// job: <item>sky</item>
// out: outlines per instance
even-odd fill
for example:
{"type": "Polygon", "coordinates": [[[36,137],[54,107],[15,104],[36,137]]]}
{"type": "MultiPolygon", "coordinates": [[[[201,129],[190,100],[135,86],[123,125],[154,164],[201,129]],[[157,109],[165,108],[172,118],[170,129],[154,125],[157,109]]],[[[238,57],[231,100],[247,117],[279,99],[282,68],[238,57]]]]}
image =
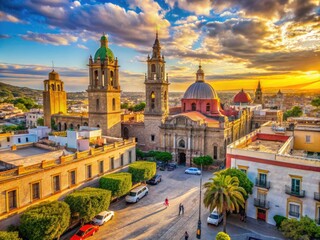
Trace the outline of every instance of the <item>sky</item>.
{"type": "Polygon", "coordinates": [[[260,79],[262,88],[276,91],[280,89],[314,90],[320,92],[320,13],[319,0],[145,0],[114,0],[110,1],[92,0],[0,0],[0,81],[14,85],[43,89],[43,80],[48,78],[48,73],[54,68],[64,82],[67,91],[86,91],[88,84],[88,71],[87,64],[90,55],[94,55],[100,44],[99,39],[104,32],[108,35],[109,46],[119,61],[120,69],[120,83],[123,91],[144,91],[144,75],[147,69],[146,58],[151,53],[156,31],[158,29],[162,52],[166,60],[166,69],[171,83],[170,91],[185,91],[195,80],[195,76],[200,60],[205,74],[205,79],[217,90],[226,90],[255,89],[260,79]]]}

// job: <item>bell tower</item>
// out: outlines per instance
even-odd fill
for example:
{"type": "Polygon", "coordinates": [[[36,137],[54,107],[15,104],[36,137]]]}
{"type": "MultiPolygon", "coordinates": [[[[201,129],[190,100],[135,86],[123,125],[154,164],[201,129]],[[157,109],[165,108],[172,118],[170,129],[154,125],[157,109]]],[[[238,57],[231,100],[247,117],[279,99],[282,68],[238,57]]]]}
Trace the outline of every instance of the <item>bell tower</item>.
{"type": "Polygon", "coordinates": [[[64,84],[62,80],[60,78],[59,74],[53,70],[49,74],[49,78],[46,80],[44,80],[43,102],[44,116],[44,126],[51,128],[51,116],[54,114],[63,114],[67,113],[67,108],[66,101],[67,103],[66,93],[64,90],[64,84]]]}
{"type": "Polygon", "coordinates": [[[259,80],[257,88],[255,92],[255,96],[254,103],[261,104],[263,105],[263,96],[260,82],[259,80]]]}
{"type": "Polygon", "coordinates": [[[114,58],[113,52],[108,47],[108,39],[104,34],[100,40],[101,46],[96,52],[94,58],[90,56],[88,65],[89,69],[89,85],[87,90],[88,94],[89,110],[89,127],[98,127],[102,129],[102,134],[115,137],[121,137],[121,120],[120,97],[121,91],[119,81],[119,67],[117,58],[114,58]]]}
{"type": "Polygon", "coordinates": [[[147,72],[145,77],[146,97],[146,106],[144,111],[144,115],[145,133],[147,135],[145,138],[146,150],[150,150],[155,149],[160,146],[160,126],[164,121],[169,114],[168,97],[168,85],[169,87],[168,77],[165,72],[165,59],[163,55],[161,57],[161,49],[160,42],[158,38],[158,33],[157,31],[155,41],[153,45],[152,55],[151,58],[148,54],[147,61],[147,72]]]}

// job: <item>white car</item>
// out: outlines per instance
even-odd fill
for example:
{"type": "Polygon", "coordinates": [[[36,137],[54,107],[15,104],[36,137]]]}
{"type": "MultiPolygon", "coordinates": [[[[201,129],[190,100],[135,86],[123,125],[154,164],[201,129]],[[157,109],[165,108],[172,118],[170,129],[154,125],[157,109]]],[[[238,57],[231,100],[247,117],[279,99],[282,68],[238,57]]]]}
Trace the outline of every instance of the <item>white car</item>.
{"type": "Polygon", "coordinates": [[[218,212],[216,208],[215,208],[209,216],[208,215],[207,222],[208,224],[212,224],[218,226],[221,221],[222,223],[223,219],[223,214],[218,212]]]}
{"type": "Polygon", "coordinates": [[[186,175],[187,174],[201,175],[201,170],[200,170],[197,168],[191,167],[185,170],[186,175]]]}
{"type": "Polygon", "coordinates": [[[93,220],[92,220],[95,225],[99,225],[100,226],[112,219],[114,215],[114,211],[104,211],[100,213],[93,218],[93,220]]]}
{"type": "Polygon", "coordinates": [[[131,203],[136,203],[142,198],[148,194],[148,187],[144,185],[141,185],[131,190],[127,196],[125,198],[126,202],[131,203]]]}

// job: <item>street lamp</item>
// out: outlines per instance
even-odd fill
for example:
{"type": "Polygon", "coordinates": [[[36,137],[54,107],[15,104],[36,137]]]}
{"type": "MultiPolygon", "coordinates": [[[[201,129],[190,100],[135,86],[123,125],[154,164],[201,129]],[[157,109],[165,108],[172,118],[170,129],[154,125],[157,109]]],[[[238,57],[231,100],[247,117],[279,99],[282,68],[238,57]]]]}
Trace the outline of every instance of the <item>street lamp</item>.
{"type": "Polygon", "coordinates": [[[202,191],[201,192],[202,188],[202,163],[201,166],[201,170],[200,185],[200,192],[199,207],[199,215],[198,224],[196,237],[197,239],[201,239],[201,197],[202,193],[201,195],[202,191]]]}

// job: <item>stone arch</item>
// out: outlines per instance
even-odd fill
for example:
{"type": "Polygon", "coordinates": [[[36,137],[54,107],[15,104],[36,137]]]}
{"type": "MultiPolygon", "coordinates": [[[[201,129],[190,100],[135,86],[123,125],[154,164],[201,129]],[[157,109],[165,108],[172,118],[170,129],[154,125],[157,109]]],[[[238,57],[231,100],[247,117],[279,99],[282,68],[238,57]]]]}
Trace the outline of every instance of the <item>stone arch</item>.
{"type": "Polygon", "coordinates": [[[53,90],[54,92],[55,88],[54,84],[51,84],[51,90],[53,90]]]}
{"type": "Polygon", "coordinates": [[[150,100],[151,104],[151,107],[150,105],[151,109],[154,109],[155,107],[155,100],[156,96],[154,92],[153,91],[150,95],[151,102],[150,100]]]}
{"type": "Polygon", "coordinates": [[[62,131],[61,121],[60,123],[59,121],[58,126],[58,131],[62,131]]]}
{"type": "Polygon", "coordinates": [[[193,102],[191,105],[191,109],[192,111],[196,111],[196,103],[193,102]]]}
{"type": "Polygon", "coordinates": [[[97,87],[98,85],[98,70],[95,70],[94,73],[94,86],[97,87]]]}
{"type": "Polygon", "coordinates": [[[184,139],[180,139],[178,143],[178,147],[181,148],[185,148],[186,147],[184,139]]]}
{"type": "Polygon", "coordinates": [[[69,126],[69,129],[72,130],[74,129],[74,126],[72,122],[69,126]]]}
{"type": "Polygon", "coordinates": [[[155,64],[152,64],[151,67],[151,72],[154,73],[156,72],[156,68],[155,64]]]}
{"type": "Polygon", "coordinates": [[[96,127],[99,128],[100,128],[100,127],[99,123],[96,127]]]}
{"type": "Polygon", "coordinates": [[[129,137],[129,129],[126,127],[124,127],[123,131],[123,135],[124,139],[128,139],[129,137]]]}
{"type": "Polygon", "coordinates": [[[64,131],[68,130],[67,129],[67,123],[64,123],[64,131]]]}
{"type": "Polygon", "coordinates": [[[110,83],[112,87],[114,83],[113,79],[114,77],[114,75],[113,71],[110,71],[110,83]]]}
{"type": "Polygon", "coordinates": [[[80,130],[80,124],[77,124],[77,130],[80,130]]]}
{"type": "Polygon", "coordinates": [[[88,123],[86,122],[84,122],[83,126],[88,126],[88,123]]]}
{"type": "Polygon", "coordinates": [[[58,83],[57,87],[57,90],[60,91],[60,85],[58,83]]]}

